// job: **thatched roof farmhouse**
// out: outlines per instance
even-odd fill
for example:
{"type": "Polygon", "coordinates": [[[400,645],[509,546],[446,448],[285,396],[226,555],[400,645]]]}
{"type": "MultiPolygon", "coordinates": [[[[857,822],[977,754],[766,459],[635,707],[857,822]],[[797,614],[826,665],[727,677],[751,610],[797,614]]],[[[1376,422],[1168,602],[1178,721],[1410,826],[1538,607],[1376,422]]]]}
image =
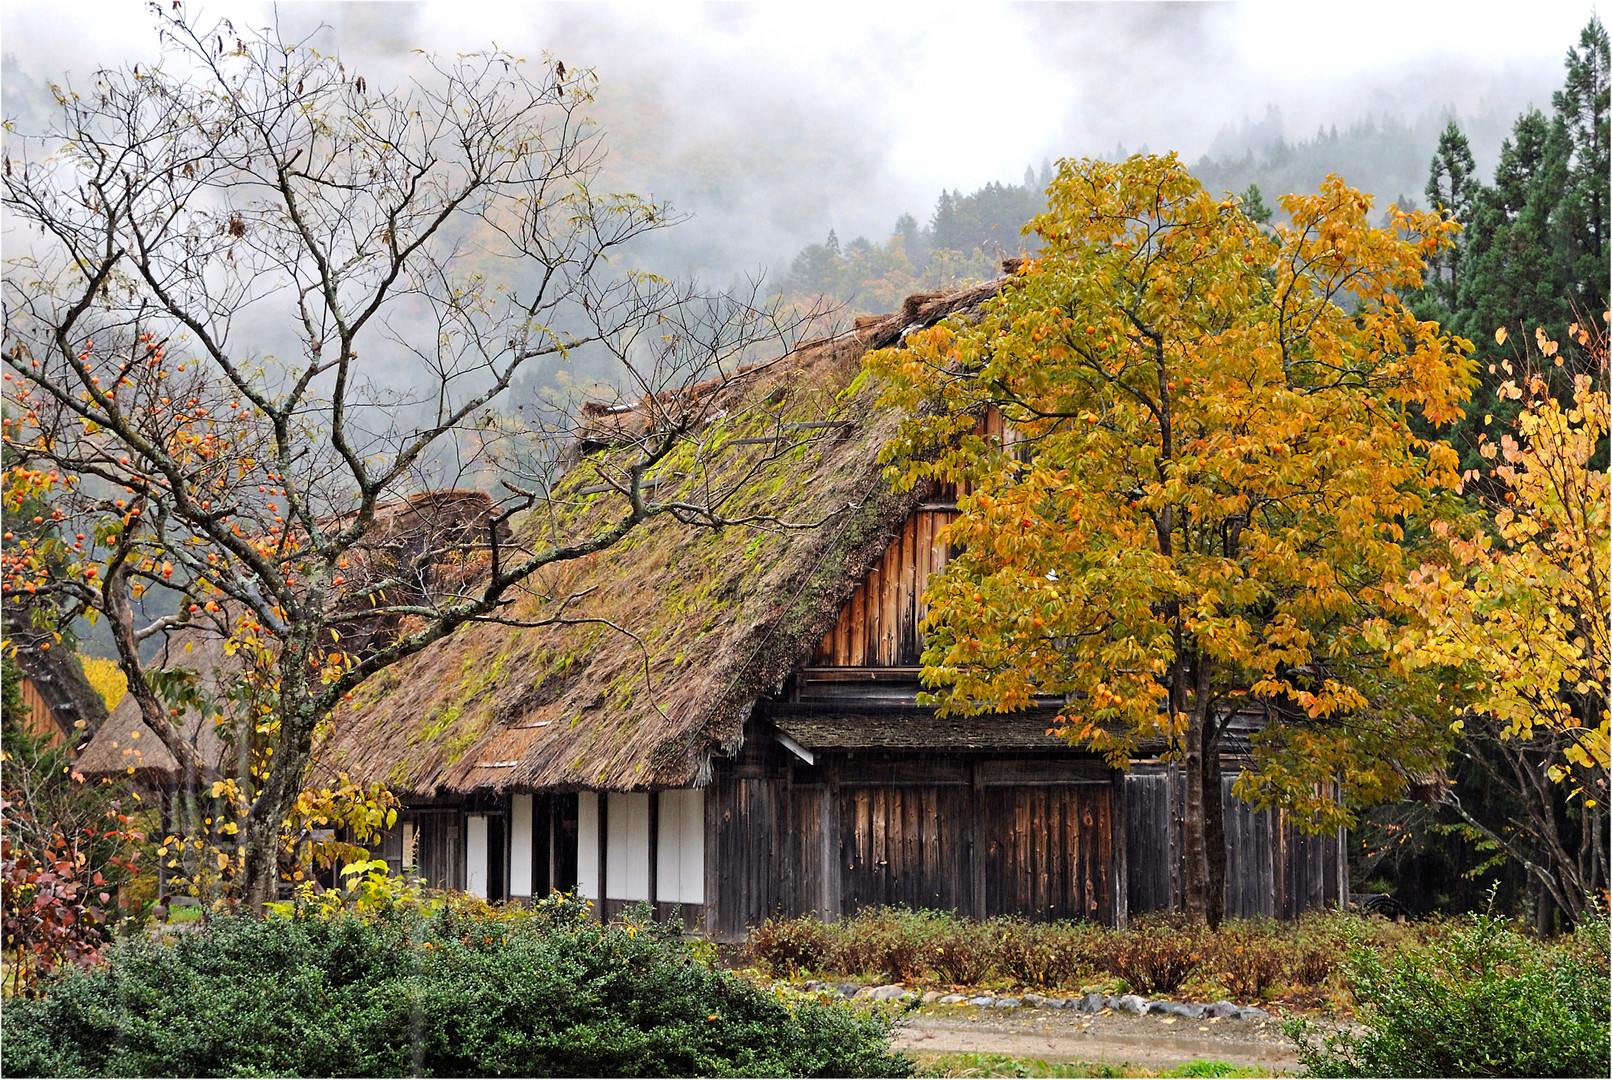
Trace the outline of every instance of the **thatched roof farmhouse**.
{"type": "MultiPolygon", "coordinates": [[[[861,355],[954,312],[970,312],[1004,285],[999,281],[959,292],[910,298],[903,310],[800,348],[782,362],[693,389],[711,423],[688,446],[703,459],[671,457],[652,474],[656,500],[698,502],[711,490],[726,490],[725,517],[767,520],[715,530],[660,516],[597,555],[556,566],[507,612],[510,624],[476,624],[367,682],[320,751],[320,771],[387,783],[408,807],[383,854],[435,883],[508,899],[573,888],[611,913],[641,899],[729,940],[770,914],[811,912],[830,918],[868,904],[905,903],[983,916],[1009,912],[1123,922],[1129,913],[1179,903],[1179,775],[1144,761],[1124,775],[1047,733],[1054,710],[944,721],[916,702],[924,580],[947,561],[940,531],[956,510],[949,491],[893,492],[877,458],[899,419],[874,407],[877,390],[857,380],[861,355]]],[[[1229,913],[1289,914],[1346,894],[1340,837],[1306,840],[1279,818],[1232,801],[1228,789],[1229,913]]],[[[517,528],[514,542],[533,546],[621,508],[602,476],[648,424],[640,408],[593,408],[559,492],[583,507],[576,521],[532,517],[517,528]]]]}

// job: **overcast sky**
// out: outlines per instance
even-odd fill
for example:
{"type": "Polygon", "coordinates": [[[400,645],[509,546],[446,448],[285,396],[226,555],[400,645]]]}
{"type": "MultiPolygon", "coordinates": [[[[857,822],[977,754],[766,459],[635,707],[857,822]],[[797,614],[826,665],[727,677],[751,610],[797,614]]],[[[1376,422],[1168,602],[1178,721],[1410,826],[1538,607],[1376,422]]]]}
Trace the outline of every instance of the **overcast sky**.
{"type": "MultiPolygon", "coordinates": [[[[467,51],[493,43],[524,56],[547,50],[573,67],[594,67],[602,82],[597,114],[612,136],[617,176],[698,213],[684,229],[685,258],[719,274],[737,261],[777,258],[826,233],[884,235],[903,210],[925,217],[942,187],[969,190],[992,180],[1019,182],[1028,163],[1126,149],[1178,150],[1190,163],[1206,151],[1222,128],[1279,106],[1289,139],[1384,112],[1410,119],[1432,110],[1513,115],[1530,102],[1545,108],[1561,77],[1563,56],[1592,12],[1588,3],[1539,0],[1529,3],[1170,4],[675,5],[456,3],[296,3],[279,5],[283,25],[330,28],[322,44],[373,70],[372,85],[402,70],[410,50],[467,51]]],[[[41,80],[84,76],[99,64],[149,62],[157,50],[148,14],[135,0],[106,4],[6,0],[0,19],[0,46],[7,56],[6,111],[41,80]]],[[[270,5],[213,1],[191,11],[256,26],[272,18],[270,5]]]]}

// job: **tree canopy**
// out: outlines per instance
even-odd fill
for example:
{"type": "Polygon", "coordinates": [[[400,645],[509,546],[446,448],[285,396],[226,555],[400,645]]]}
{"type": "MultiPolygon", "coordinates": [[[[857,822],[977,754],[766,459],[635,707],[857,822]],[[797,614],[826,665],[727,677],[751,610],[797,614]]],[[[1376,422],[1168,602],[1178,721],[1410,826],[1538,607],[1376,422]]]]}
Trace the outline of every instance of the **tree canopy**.
{"type": "Polygon", "coordinates": [[[1405,576],[1409,548],[1457,481],[1455,453],[1412,432],[1413,420],[1442,425],[1460,417],[1471,379],[1468,345],[1415,316],[1400,299],[1454,227],[1434,214],[1395,212],[1391,229],[1370,225],[1371,200],[1331,177],[1315,195],[1283,198],[1287,221],[1268,237],[1232,199],[1211,197],[1173,157],[1134,157],[1124,163],[1062,162],[1035,230],[1043,246],[977,326],[952,322],[868,359],[868,371],[889,381],[883,400],[912,414],[886,453],[901,484],[948,481],[965,485],[948,539],[961,551],[928,589],[924,674],[944,712],[1023,708],[1039,695],[1066,695],[1065,735],[1123,761],[1143,735],[1167,737],[1187,767],[1187,906],[1198,918],[1213,914],[1219,792],[1218,740],[1235,712],[1252,707],[1267,718],[1256,765],[1237,784],[1243,796],[1297,807],[1315,827],[1347,824],[1350,806],[1399,795],[1409,774],[1436,765],[1444,735],[1405,706],[1407,687],[1389,677],[1365,633],[1384,605],[1384,588],[1405,576]],[[983,407],[1000,409],[1012,436],[994,443],[973,431],[983,407]]]}
{"type": "Polygon", "coordinates": [[[5,276],[6,510],[35,507],[34,528],[6,533],[6,602],[23,596],[40,649],[82,614],[106,619],[143,720],[184,767],[230,805],[218,861],[255,905],[273,897],[280,832],[296,814],[316,729],[365,678],[474,621],[506,619],[507,596],[541,567],[597,552],[660,513],[715,523],[721,515],[656,502],[641,480],[699,421],[700,400],[681,391],[730,371],[782,328],[764,309],[648,274],[615,272],[610,260],[635,238],[676,221],[664,206],[594,190],[603,145],[587,118],[592,72],[495,52],[420,60],[408,88],[387,89],[278,31],[195,26],[181,8],[154,11],[166,49],[159,63],[96,72],[87,86],[54,88],[59,113],[51,129],[10,140],[4,171],[4,211],[14,232],[5,276]],[[620,394],[653,403],[638,454],[607,480],[617,511],[600,528],[567,532],[548,483],[575,426],[561,415],[549,426],[514,423],[497,405],[526,365],[591,350],[612,364],[620,394]],[[225,723],[243,751],[229,775],[202,758],[169,717],[207,697],[223,716],[232,703],[147,662],[155,639],[209,632],[246,671],[245,705],[225,723]],[[548,512],[557,526],[528,547],[511,543],[511,517],[548,512]],[[481,488],[416,499],[421,489],[481,488]]]}

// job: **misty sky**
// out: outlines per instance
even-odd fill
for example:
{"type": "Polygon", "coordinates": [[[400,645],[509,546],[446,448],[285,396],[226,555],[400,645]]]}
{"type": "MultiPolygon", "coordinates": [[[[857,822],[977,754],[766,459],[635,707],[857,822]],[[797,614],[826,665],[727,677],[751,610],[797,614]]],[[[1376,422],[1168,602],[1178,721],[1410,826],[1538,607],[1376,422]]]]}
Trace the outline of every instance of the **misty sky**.
{"type": "MultiPolygon", "coordinates": [[[[1175,149],[1190,163],[1210,149],[1222,129],[1279,107],[1288,139],[1384,113],[1411,120],[1431,112],[1491,118],[1495,133],[1529,103],[1545,108],[1561,79],[1563,54],[1592,12],[1588,3],[1197,4],[657,5],[458,3],[292,3],[277,9],[282,25],[300,32],[329,24],[318,44],[335,49],[375,85],[403,77],[410,50],[467,51],[493,43],[534,60],[541,50],[600,75],[597,115],[613,145],[611,180],[695,212],[664,255],[717,277],[782,258],[834,227],[844,239],[862,232],[881,240],[902,211],[926,218],[943,186],[967,191],[989,181],[1020,182],[1026,165],[1057,157],[1175,149]]],[[[46,79],[83,78],[97,65],[151,61],[157,48],[144,5],[7,1],[0,16],[7,117],[17,116],[46,79]]],[[[212,2],[191,10],[262,26],[275,15],[267,4],[212,2]]],[[[1475,146],[1486,175],[1499,140],[1475,146]]]]}

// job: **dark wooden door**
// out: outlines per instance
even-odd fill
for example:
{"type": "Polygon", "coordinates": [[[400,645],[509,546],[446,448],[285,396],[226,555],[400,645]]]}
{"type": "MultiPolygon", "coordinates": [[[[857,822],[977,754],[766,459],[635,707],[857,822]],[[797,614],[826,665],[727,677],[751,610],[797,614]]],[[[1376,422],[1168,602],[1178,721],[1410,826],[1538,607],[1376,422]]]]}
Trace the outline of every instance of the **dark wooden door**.
{"type": "Polygon", "coordinates": [[[839,808],[842,911],[848,914],[868,906],[903,905],[914,909],[967,910],[969,898],[969,789],[963,786],[919,785],[849,785],[841,787],[839,808]]]}
{"type": "Polygon", "coordinates": [[[986,914],[1020,914],[1039,919],[1082,919],[1105,922],[1112,920],[1110,794],[1107,786],[1084,784],[986,787],[980,793],[986,914]]]}

